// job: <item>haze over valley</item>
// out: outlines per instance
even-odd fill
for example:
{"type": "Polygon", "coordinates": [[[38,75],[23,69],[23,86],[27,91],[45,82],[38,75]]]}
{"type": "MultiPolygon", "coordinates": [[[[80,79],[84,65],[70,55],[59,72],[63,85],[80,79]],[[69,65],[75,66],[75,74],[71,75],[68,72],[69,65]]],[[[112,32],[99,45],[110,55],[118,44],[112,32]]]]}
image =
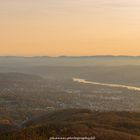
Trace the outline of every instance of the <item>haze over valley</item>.
{"type": "MultiPolygon", "coordinates": [[[[85,108],[94,111],[104,112],[108,112],[112,111],[117,112],[140,112],[140,80],[139,82],[140,76],[139,77],[140,66],[138,62],[137,65],[131,64],[131,61],[140,61],[139,57],[135,58],[131,57],[119,57],[97,56],[95,57],[80,57],[76,58],[72,57],[60,57],[56,58],[44,57],[33,57],[29,58],[25,57],[0,57],[0,118],[3,123],[8,122],[7,130],[16,129],[19,127],[23,127],[23,124],[26,123],[36,117],[38,117],[43,114],[49,113],[60,110],[79,109],[85,108]],[[81,61],[87,61],[90,63],[81,63],[81,61]],[[111,63],[113,61],[118,61],[121,63],[111,63]],[[103,58],[104,60],[103,64],[100,63],[103,58]],[[67,66],[68,62],[71,65],[67,66]],[[14,124],[11,125],[12,121],[14,124]]],[[[3,129],[3,124],[0,125],[3,129]]]]}

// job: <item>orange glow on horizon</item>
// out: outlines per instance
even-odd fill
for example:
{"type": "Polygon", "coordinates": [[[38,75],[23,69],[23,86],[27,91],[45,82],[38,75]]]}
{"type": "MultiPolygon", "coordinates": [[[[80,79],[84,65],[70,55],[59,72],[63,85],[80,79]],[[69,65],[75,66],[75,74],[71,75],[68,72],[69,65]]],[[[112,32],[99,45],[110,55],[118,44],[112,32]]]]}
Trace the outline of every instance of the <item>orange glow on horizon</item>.
{"type": "Polygon", "coordinates": [[[43,55],[57,56],[60,55],[123,55],[140,55],[140,0],[120,0],[116,1],[112,0],[49,0],[40,0],[42,1],[32,0],[29,1],[25,0],[7,0],[5,1],[0,1],[0,10],[1,8],[0,17],[0,40],[0,55],[22,55],[26,56],[43,55]]]}

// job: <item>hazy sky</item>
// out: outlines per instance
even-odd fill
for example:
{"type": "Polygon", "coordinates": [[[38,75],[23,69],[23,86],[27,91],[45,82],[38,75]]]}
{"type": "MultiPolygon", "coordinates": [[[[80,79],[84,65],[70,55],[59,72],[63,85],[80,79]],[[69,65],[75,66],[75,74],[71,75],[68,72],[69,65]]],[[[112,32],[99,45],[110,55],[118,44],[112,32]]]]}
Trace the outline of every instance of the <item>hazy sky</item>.
{"type": "Polygon", "coordinates": [[[100,55],[104,54],[121,55],[140,55],[140,0],[0,0],[0,55],[54,55],[52,56],[61,55],[100,55]]]}

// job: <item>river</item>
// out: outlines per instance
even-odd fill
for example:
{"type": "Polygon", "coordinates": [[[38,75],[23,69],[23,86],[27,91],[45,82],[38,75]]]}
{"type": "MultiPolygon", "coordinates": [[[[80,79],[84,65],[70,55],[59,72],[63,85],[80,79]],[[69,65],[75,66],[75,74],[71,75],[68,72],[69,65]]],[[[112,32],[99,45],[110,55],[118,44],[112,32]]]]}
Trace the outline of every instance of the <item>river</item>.
{"type": "Polygon", "coordinates": [[[102,86],[113,87],[124,88],[130,90],[140,91],[140,87],[129,86],[125,85],[118,84],[114,84],[102,83],[90,81],[83,79],[77,78],[73,78],[74,83],[75,82],[89,84],[98,85],[102,86]]]}

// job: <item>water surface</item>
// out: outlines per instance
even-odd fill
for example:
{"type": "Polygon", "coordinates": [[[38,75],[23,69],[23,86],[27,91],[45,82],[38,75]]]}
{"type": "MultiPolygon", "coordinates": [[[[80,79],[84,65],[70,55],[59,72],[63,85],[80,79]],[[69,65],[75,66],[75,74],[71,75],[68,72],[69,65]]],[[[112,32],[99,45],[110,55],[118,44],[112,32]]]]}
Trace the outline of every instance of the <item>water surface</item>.
{"type": "Polygon", "coordinates": [[[110,87],[114,87],[125,88],[131,90],[133,90],[140,91],[140,87],[129,86],[125,85],[118,84],[114,84],[102,83],[90,81],[83,79],[77,78],[73,78],[74,83],[75,82],[89,84],[98,85],[110,87]]]}

